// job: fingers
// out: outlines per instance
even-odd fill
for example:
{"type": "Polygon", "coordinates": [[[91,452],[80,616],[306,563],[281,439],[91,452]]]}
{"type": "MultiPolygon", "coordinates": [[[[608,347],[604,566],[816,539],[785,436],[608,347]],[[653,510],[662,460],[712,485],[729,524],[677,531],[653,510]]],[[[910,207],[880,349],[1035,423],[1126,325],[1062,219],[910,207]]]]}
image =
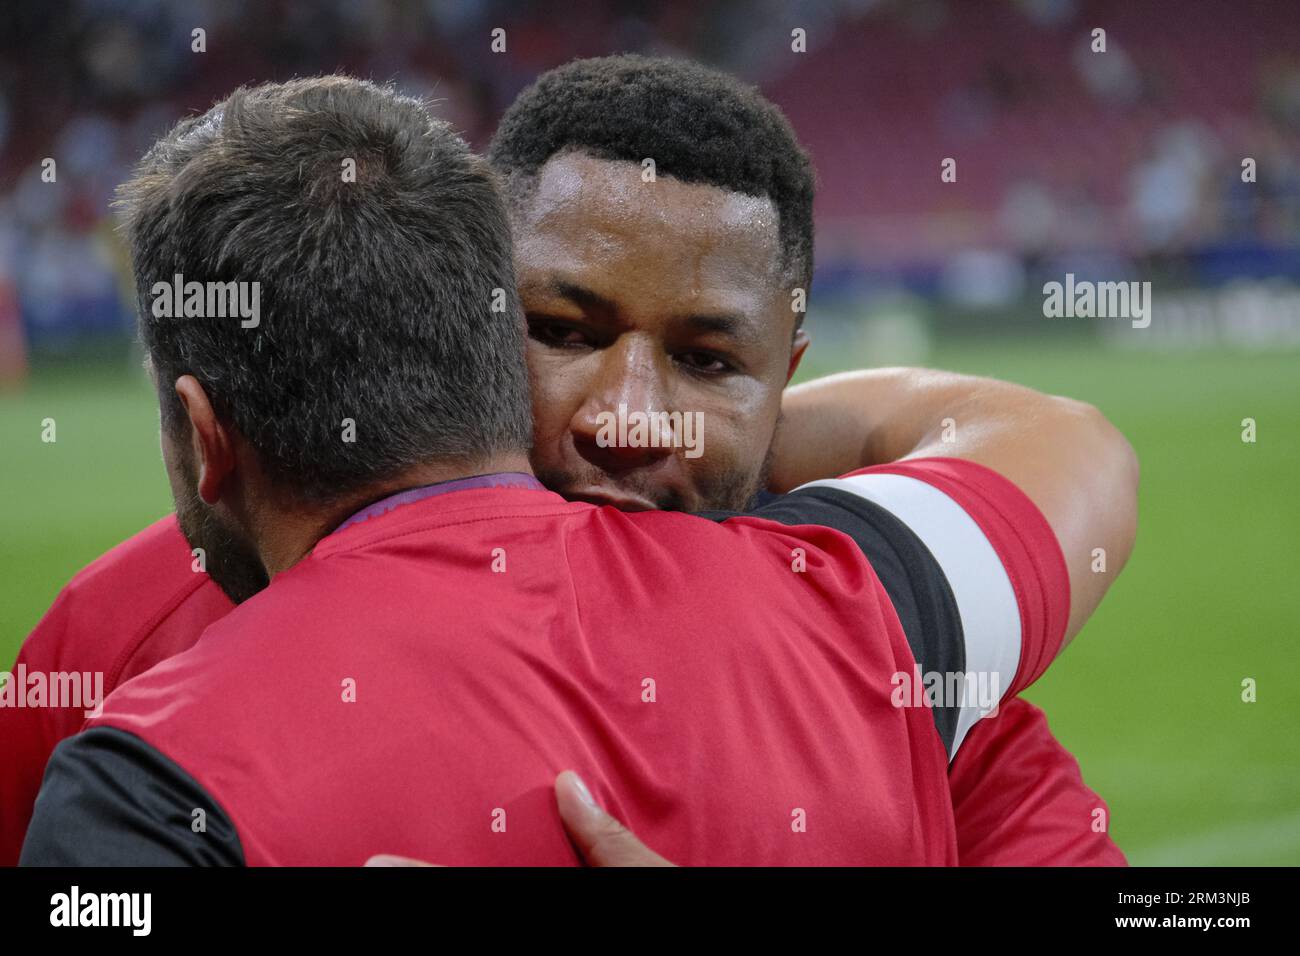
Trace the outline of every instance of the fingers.
{"type": "Polygon", "coordinates": [[[560,814],[569,835],[588,864],[597,867],[670,866],[674,865],[647,847],[621,823],[602,809],[578,775],[572,771],[565,771],[556,778],[555,787],[560,814]]]}
{"type": "MultiPolygon", "coordinates": [[[[572,771],[565,771],[556,778],[555,786],[559,811],[567,832],[588,865],[596,867],[669,867],[673,864],[647,847],[621,823],[599,806],[582,780],[572,771]]],[[[432,867],[436,864],[394,855],[379,854],[366,861],[366,867],[432,867]]]]}
{"type": "Polygon", "coordinates": [[[435,867],[435,864],[398,856],[381,854],[372,857],[365,863],[365,867],[435,867]]]}

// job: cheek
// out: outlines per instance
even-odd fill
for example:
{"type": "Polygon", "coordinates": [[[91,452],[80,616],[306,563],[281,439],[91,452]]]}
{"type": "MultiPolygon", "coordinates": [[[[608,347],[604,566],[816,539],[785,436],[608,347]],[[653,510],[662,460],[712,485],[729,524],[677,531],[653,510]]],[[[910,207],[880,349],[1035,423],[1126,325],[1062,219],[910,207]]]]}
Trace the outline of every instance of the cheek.
{"type": "Polygon", "coordinates": [[[556,361],[555,356],[547,350],[530,343],[526,353],[530,382],[531,393],[535,403],[542,401],[553,401],[560,398],[566,386],[566,378],[563,372],[562,363],[556,361]]]}
{"type": "Polygon", "coordinates": [[[686,466],[700,475],[718,476],[747,473],[760,466],[771,442],[776,419],[765,402],[754,398],[738,398],[730,402],[717,404],[703,410],[703,454],[695,459],[685,459],[686,466]]]}
{"type": "Polygon", "coordinates": [[[583,374],[577,363],[568,360],[564,354],[541,348],[530,343],[527,353],[530,381],[535,443],[553,441],[565,432],[583,397],[583,374]]]}

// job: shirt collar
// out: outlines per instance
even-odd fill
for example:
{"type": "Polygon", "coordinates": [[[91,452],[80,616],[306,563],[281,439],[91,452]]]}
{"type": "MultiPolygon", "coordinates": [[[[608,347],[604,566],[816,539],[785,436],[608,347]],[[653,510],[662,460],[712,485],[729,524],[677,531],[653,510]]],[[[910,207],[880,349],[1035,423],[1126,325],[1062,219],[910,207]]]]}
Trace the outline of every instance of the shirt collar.
{"type": "Polygon", "coordinates": [[[387,513],[401,506],[439,495],[461,491],[488,488],[517,488],[531,490],[545,490],[543,485],[533,476],[525,473],[506,472],[473,476],[430,484],[401,491],[385,497],[369,505],[352,515],[336,528],[335,532],[387,513]]]}

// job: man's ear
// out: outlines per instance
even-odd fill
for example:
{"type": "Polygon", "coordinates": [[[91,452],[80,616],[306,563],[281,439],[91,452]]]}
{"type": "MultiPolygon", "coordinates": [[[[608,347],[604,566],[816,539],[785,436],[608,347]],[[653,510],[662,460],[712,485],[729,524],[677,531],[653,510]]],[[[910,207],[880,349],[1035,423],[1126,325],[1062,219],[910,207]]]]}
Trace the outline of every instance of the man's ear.
{"type": "Polygon", "coordinates": [[[799,328],[794,335],[786,382],[787,386],[795,373],[810,342],[810,338],[804,328],[799,328]]]}
{"type": "Polygon", "coordinates": [[[206,504],[215,505],[221,498],[223,485],[235,468],[236,458],[231,432],[219,420],[201,384],[192,375],[184,375],[177,379],[174,387],[191,425],[190,434],[198,470],[197,492],[206,504]]]}

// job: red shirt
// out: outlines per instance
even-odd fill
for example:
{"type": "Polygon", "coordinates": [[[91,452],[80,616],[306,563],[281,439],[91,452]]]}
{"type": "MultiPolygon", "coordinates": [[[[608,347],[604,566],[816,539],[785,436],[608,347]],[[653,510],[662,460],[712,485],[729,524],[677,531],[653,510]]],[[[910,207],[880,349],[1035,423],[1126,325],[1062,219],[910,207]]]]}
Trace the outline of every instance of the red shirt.
{"type": "MultiPolygon", "coordinates": [[[[578,860],[558,820],[551,784],[560,768],[576,768],[604,804],[665,856],[686,865],[939,865],[957,862],[944,752],[928,709],[891,705],[889,676],[913,668],[912,651],[880,583],[849,536],[823,527],[797,528],[743,518],[723,524],[667,512],[632,514],[565,501],[548,491],[469,490],[412,503],[327,537],[305,558],[209,629],[194,647],[119,688],[88,727],[124,730],[173,762],[208,796],[189,803],[230,822],[248,865],[361,865],[377,848],[450,865],[572,865],[578,860]],[[805,549],[807,572],[791,573],[792,549],[805,549]]],[[[84,789],[59,802],[56,785],[54,810],[38,803],[32,839],[87,861],[128,832],[167,830],[175,808],[138,805],[103,830],[104,792],[86,809],[84,789]],[[89,809],[91,829],[78,826],[76,813],[89,809]]],[[[73,770],[70,788],[87,778],[73,770]]]]}
{"type": "MultiPolygon", "coordinates": [[[[102,672],[104,694],[193,645],[207,626],[227,614],[234,607],[207,574],[193,572],[191,551],[173,514],[157,522],[95,560],[72,579],[23,644],[13,671],[24,665],[28,672],[102,672]]],[[[86,719],[84,707],[0,708],[0,865],[16,865],[49,756],[61,741],[80,731],[86,719]]]]}
{"type": "Polygon", "coordinates": [[[971,731],[949,769],[949,782],[957,830],[961,866],[1125,866],[1125,856],[1109,836],[1110,812],[1108,805],[1084,783],[1076,759],[1053,737],[1043,711],[1022,698],[1004,702],[998,715],[980,720],[971,731]]]}
{"type": "MultiPolygon", "coordinates": [[[[971,730],[951,767],[949,778],[961,862],[965,865],[1008,864],[1123,864],[1123,856],[1104,832],[1093,832],[1094,809],[1106,807],[1083,783],[1074,759],[1052,738],[1041,712],[1021,700],[1004,701],[1000,716],[983,719],[971,730]]],[[[105,555],[73,579],[25,645],[19,659],[31,670],[104,670],[106,691],[193,645],[204,626],[227,614],[231,605],[207,577],[191,570],[189,549],[172,518],[167,518],[105,555]]],[[[82,727],[82,710],[0,709],[0,745],[5,750],[0,772],[0,862],[15,863],[44,766],[54,745],[82,727]]],[[[616,814],[620,810],[619,794],[612,787],[606,796],[616,814]]],[[[376,845],[371,850],[396,848],[376,845]]]]}

